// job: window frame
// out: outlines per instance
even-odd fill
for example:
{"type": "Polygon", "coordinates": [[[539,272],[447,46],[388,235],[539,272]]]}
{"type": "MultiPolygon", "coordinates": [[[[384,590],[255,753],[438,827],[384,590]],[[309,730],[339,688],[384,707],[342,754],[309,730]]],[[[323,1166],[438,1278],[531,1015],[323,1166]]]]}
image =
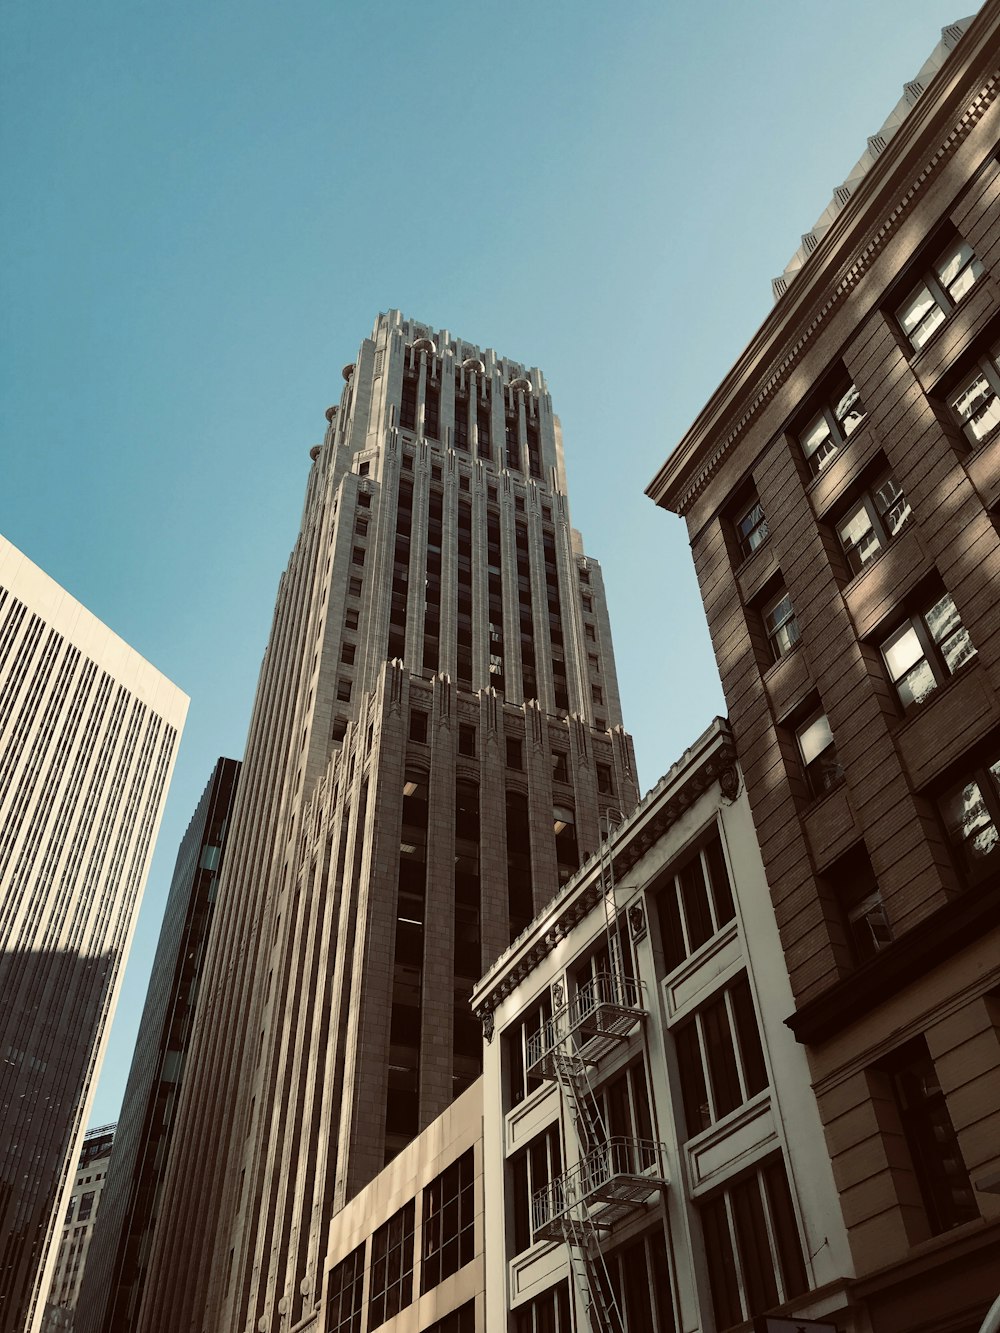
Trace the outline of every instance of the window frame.
{"type": "Polygon", "coordinates": [[[1000,339],[979,358],[972,368],[963,376],[946,396],[947,405],[972,450],[976,450],[988,444],[1000,434],[1000,339]],[[958,402],[967,395],[981,378],[993,392],[988,406],[995,411],[995,420],[984,435],[978,437],[970,428],[974,421],[974,412],[962,413],[958,402]]]}
{"type": "Polygon", "coordinates": [[[919,281],[910,289],[906,299],[895,307],[894,318],[914,352],[919,352],[931,342],[949,318],[962,303],[984,274],[984,266],[967,240],[956,234],[928,267],[919,281]],[[906,317],[920,302],[923,293],[928,301],[924,312],[911,328],[907,328],[906,317]],[[945,276],[950,260],[963,258],[963,251],[967,252],[961,265],[950,278],[945,276]],[[972,278],[956,293],[954,289],[963,275],[971,272],[972,278]],[[915,336],[931,317],[933,321],[919,338],[915,336]]]}
{"type": "Polygon", "coordinates": [[[891,468],[885,468],[876,478],[834,522],[835,532],[852,579],[863,572],[901,536],[911,521],[912,512],[904,491],[896,479],[891,468]],[[862,556],[862,542],[849,538],[843,531],[862,511],[869,521],[863,536],[874,535],[876,545],[862,556]],[[901,501],[905,511],[895,527],[890,527],[885,518],[901,501]],[[884,505],[880,503],[879,492],[889,485],[895,487],[895,493],[887,499],[884,505]]]}
{"type": "Polygon", "coordinates": [[[368,1329],[373,1331],[413,1303],[413,1290],[415,1217],[415,1199],[410,1199],[378,1228],[371,1237],[371,1253],[369,1266],[368,1329]],[[385,1246],[384,1253],[378,1254],[383,1237],[385,1246]],[[384,1269],[383,1278],[378,1277],[380,1268],[384,1269]],[[399,1298],[393,1309],[394,1295],[399,1298]]]}
{"type": "Polygon", "coordinates": [[[957,859],[963,877],[968,884],[976,884],[994,872],[1000,861],[1000,752],[993,759],[989,756],[941,793],[938,802],[949,846],[957,859]],[[971,838],[949,811],[948,805],[961,799],[968,801],[973,787],[977,790],[981,813],[978,823],[968,827],[976,835],[971,838]],[[969,850],[984,835],[990,840],[982,853],[969,850]]]}
{"type": "Polygon", "coordinates": [[[747,973],[744,969],[718,989],[672,1029],[683,1091],[684,1119],[687,1140],[695,1138],[737,1111],[770,1087],[770,1076],[757,1008],[747,973]],[[724,1106],[720,1077],[721,1071],[717,1051],[711,1044],[707,1016],[715,1012],[724,1013],[740,1099],[724,1106]],[[751,1035],[740,1016],[734,994],[744,991],[755,1031],[751,1035]],[[696,1117],[693,1097],[694,1093],[706,1100],[699,1101],[696,1117]],[[699,1060],[700,1068],[691,1065],[691,1056],[699,1060]],[[760,1070],[755,1072],[754,1065],[759,1060],[760,1070]],[[763,1073],[764,1082],[760,1083],[758,1072],[763,1073]]]}
{"type": "Polygon", "coordinates": [[[818,800],[843,782],[844,774],[836,755],[836,747],[828,717],[821,703],[794,727],[794,734],[803,774],[813,798],[818,800]],[[820,722],[825,722],[829,740],[817,749],[810,759],[807,755],[806,748],[803,744],[804,735],[820,722]],[[832,751],[833,768],[829,767],[829,758],[825,764],[819,763],[828,751],[832,751]]]}
{"type": "Polygon", "coordinates": [[[828,395],[818,411],[811,415],[797,437],[799,445],[813,476],[818,476],[843,449],[858,428],[864,424],[868,416],[855,382],[851,379],[846,386],[828,395]],[[849,428],[846,423],[852,420],[850,413],[856,404],[860,404],[860,414],[849,428]],[[819,438],[816,430],[826,426],[826,434],[819,438]],[[810,437],[814,437],[816,441],[809,446],[810,437]],[[832,446],[824,450],[825,445],[832,446]]]}
{"type": "Polygon", "coordinates": [[[769,648],[774,662],[779,661],[793,651],[801,639],[801,633],[797,623],[797,618],[789,591],[782,585],[780,589],[765,601],[761,609],[761,616],[769,648]],[[775,619],[776,615],[784,602],[787,602],[787,614],[780,620],[775,619]]]}
{"type": "Polygon", "coordinates": [[[746,561],[765,544],[770,534],[768,520],[758,495],[754,492],[752,500],[741,506],[735,519],[733,525],[742,559],[746,561]],[[759,510],[759,517],[752,523],[754,519],[759,510]]]}
{"type": "Polygon", "coordinates": [[[667,975],[682,965],[736,918],[733,877],[717,820],[703,832],[695,847],[691,848],[657,878],[652,890],[652,899],[659,927],[661,946],[667,975]],[[683,874],[696,861],[699,865],[701,881],[705,894],[710,933],[693,944],[695,920],[688,920],[690,906],[701,906],[689,902],[683,874]],[[717,846],[720,869],[725,878],[725,884],[713,870],[710,850],[717,846]]]}
{"type": "Polygon", "coordinates": [[[976,659],[978,653],[950,595],[946,590],[937,595],[930,605],[923,604],[923,609],[904,619],[889,636],[881,641],[879,648],[888,677],[905,712],[922,705],[939,688],[945,685],[976,659]],[[921,653],[897,674],[889,656],[908,635],[912,634],[921,653]],[[911,689],[909,699],[905,698],[902,686],[922,664],[926,666],[931,678],[930,686],[919,695],[911,689]],[[930,618],[946,601],[951,603],[954,619],[946,622],[938,638],[930,618]],[[952,666],[946,647],[964,635],[965,645],[971,650],[952,666]]]}
{"type": "Polygon", "coordinates": [[[475,1259],[475,1176],[474,1149],[470,1147],[423,1188],[421,1206],[421,1264],[420,1293],[421,1297],[475,1259]]]}

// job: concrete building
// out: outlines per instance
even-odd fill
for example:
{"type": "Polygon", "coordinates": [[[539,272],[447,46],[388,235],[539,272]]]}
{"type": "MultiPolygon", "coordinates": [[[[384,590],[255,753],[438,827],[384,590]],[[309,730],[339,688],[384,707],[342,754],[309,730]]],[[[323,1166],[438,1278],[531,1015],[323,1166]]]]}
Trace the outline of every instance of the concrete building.
{"type": "Polygon", "coordinates": [[[74,1333],[128,1333],[134,1328],[145,1280],[145,1271],[175,1124],[175,1114],[195,1016],[209,930],[213,915],[239,768],[238,762],[220,757],[182,840],[169,892],[115,1140],[102,1210],[91,1238],[88,1263],[78,1296],[74,1333]]]}
{"type": "Polygon", "coordinates": [[[345,374],[340,403],[329,409],[323,443],[314,447],[300,532],[281,583],[246,750],[171,1156],[138,1326],[142,1330],[279,1330],[308,1316],[319,1299],[330,1219],[481,1073],[481,1034],[467,1004],[475,981],[597,844],[603,811],[634,806],[637,796],[632,745],[623,729],[601,572],[570,526],[560,431],[542,373],[392,312],[381,316],[345,374]]]}
{"type": "Polygon", "coordinates": [[[835,1325],[845,1333],[855,1328],[849,1309],[850,1254],[804,1052],[783,1023],[792,1001],[747,799],[728,725],[718,718],[647,796],[481,980],[472,998],[489,1040],[483,1078],[487,1329],[666,1333],[729,1328],[769,1311],[835,1325]]]}
{"type": "Polygon", "coordinates": [[[1000,1259],[1000,595],[1000,160],[1000,5],[990,0],[973,20],[946,29],[936,71],[906,87],[907,113],[869,140],[867,171],[857,172],[785,278],[776,306],[649,487],[655,502],[685,518],[794,997],[786,1021],[806,1049],[858,1278],[852,1293],[877,1333],[970,1333],[996,1294],[1000,1259]]]}
{"type": "Polygon", "coordinates": [[[91,1251],[95,1228],[106,1186],[106,1179],[115,1132],[114,1124],[92,1128],[86,1132],[66,1215],[54,1269],[45,1305],[42,1333],[73,1333],[82,1280],[91,1251]]]}
{"type": "Polygon", "coordinates": [[[0,1094],[0,1329],[12,1333],[38,1329],[94,1089],[188,705],[184,695],[8,542],[0,540],[0,1094]]]}

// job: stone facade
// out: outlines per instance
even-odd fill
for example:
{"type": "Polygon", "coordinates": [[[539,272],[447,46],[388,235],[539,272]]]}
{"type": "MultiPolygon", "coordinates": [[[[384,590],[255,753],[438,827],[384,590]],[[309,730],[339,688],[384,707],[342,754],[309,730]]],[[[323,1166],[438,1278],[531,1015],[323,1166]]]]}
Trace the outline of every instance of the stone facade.
{"type": "Polygon", "coordinates": [[[308,1316],[317,1298],[330,1219],[480,1074],[481,1042],[467,999],[483,969],[598,844],[603,811],[633,807],[638,796],[631,740],[623,730],[600,570],[570,526],[558,423],[541,373],[391,312],[381,317],[349,367],[322,444],[313,448],[301,530],[281,584],[254,710],[171,1158],[139,1329],[278,1329],[308,1316]]]}
{"type": "Polygon", "coordinates": [[[992,0],[974,18],[734,367],[649,488],[657,503],[685,517],[795,1000],[788,1024],[806,1048],[857,1272],[856,1294],[876,1330],[973,1330],[993,1296],[1000,1253],[1000,1031],[997,1024],[1000,945],[1000,411],[1000,165],[997,160],[1000,6],[992,0]]]}

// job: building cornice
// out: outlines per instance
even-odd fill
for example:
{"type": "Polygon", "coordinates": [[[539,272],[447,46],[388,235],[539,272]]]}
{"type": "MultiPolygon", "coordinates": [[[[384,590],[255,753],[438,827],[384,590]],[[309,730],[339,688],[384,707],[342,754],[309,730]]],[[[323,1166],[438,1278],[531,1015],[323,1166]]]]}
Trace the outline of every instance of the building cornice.
{"type": "Polygon", "coordinates": [[[683,515],[701,493],[742,431],[785,379],[821,326],[830,318],[895,233],[914,202],[927,189],[939,171],[996,99],[1000,78],[997,55],[1000,38],[1000,0],[988,0],[872,170],[866,176],[701,413],[645,490],[658,506],[683,515]],[[939,125],[950,121],[952,128],[942,140],[939,125]]]}
{"type": "MultiPolygon", "coordinates": [[[[719,716],[647,794],[632,814],[612,831],[609,842],[616,881],[631,869],[709,787],[719,781],[725,794],[734,799],[740,787],[735,744],[727,721],[719,716]]],[[[594,853],[495,963],[490,967],[473,992],[471,1003],[476,1016],[488,1026],[488,1017],[602,899],[601,853],[594,853]]]]}

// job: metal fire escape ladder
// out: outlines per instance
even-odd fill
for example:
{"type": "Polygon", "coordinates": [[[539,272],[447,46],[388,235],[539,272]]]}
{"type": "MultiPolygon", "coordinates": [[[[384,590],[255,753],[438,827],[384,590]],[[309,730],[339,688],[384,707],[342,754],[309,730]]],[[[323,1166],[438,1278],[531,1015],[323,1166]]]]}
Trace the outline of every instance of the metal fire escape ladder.
{"type": "MultiPolygon", "coordinates": [[[[600,1242],[600,1230],[593,1220],[585,1199],[578,1201],[565,1195],[569,1187],[563,1185],[564,1195],[558,1202],[561,1207],[560,1223],[575,1287],[583,1305],[592,1333],[625,1333],[625,1326],[614,1292],[600,1242]]],[[[608,1142],[607,1129],[589,1079],[587,1063],[578,1050],[574,1034],[570,1031],[553,1051],[553,1062],[563,1106],[569,1106],[571,1122],[578,1142],[585,1150],[585,1159],[608,1142]]]]}

